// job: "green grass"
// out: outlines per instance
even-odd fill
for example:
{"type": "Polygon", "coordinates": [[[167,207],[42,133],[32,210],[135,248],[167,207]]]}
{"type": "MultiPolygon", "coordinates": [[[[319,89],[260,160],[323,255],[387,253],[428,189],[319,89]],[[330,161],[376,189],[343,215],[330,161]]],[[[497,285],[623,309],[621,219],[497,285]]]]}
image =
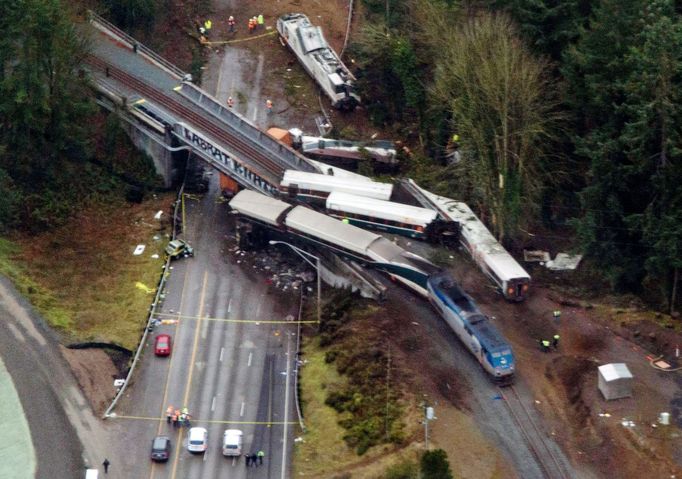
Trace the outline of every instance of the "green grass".
{"type": "Polygon", "coordinates": [[[343,440],[345,431],[338,423],[341,417],[335,410],[325,404],[327,392],[330,387],[344,382],[343,378],[337,373],[334,364],[326,364],[324,358],[326,352],[319,347],[317,338],[306,342],[304,349],[307,362],[301,370],[302,397],[304,420],[307,430],[303,437],[303,442],[296,443],[294,462],[294,473],[291,477],[304,478],[320,478],[358,460],[353,450],[349,449],[343,440]]]}
{"type": "Polygon", "coordinates": [[[163,249],[168,239],[161,223],[152,217],[159,210],[167,211],[174,195],[168,194],[139,205],[111,204],[91,208],[61,227],[37,236],[17,238],[13,241],[0,240],[0,272],[8,276],[16,286],[53,328],[61,334],[65,342],[78,341],[93,341],[112,342],[130,349],[135,348],[146,322],[148,311],[154,296],[135,286],[138,281],[151,288],[156,288],[163,263],[163,249]],[[140,257],[131,255],[137,244],[146,244],[146,249],[140,257]]]}

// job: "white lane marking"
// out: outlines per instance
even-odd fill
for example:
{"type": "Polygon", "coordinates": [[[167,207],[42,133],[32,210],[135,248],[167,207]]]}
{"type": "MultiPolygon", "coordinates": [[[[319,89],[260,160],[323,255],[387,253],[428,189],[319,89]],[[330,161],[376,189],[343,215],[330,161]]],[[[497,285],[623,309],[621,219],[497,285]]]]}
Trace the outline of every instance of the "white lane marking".
{"type": "Polygon", "coordinates": [[[215,395],[212,400],[211,411],[215,411],[216,397],[215,395]]]}
{"type": "Polygon", "coordinates": [[[232,459],[232,466],[234,467],[236,464],[236,459],[234,456],[232,459]]]}
{"type": "Polygon", "coordinates": [[[286,474],[288,470],[287,464],[287,460],[288,452],[287,454],[288,442],[288,424],[290,393],[291,361],[289,358],[291,341],[290,336],[287,336],[287,369],[285,389],[284,421],[283,434],[282,460],[281,479],[286,479],[286,474]]]}
{"type": "Polygon", "coordinates": [[[245,408],[245,402],[243,401],[241,405],[240,412],[240,416],[241,418],[244,414],[245,408]]]}
{"type": "Polygon", "coordinates": [[[6,323],[6,324],[16,339],[22,342],[25,342],[26,340],[24,336],[18,328],[13,324],[9,322],[6,323]]]}
{"type": "Polygon", "coordinates": [[[206,449],[203,455],[203,461],[206,462],[207,460],[208,453],[207,452],[208,449],[206,449]]]}
{"type": "Polygon", "coordinates": [[[230,299],[228,305],[228,310],[227,308],[228,315],[231,311],[232,301],[232,299],[230,299]]]}
{"type": "Polygon", "coordinates": [[[221,347],[220,355],[219,360],[221,362],[223,361],[224,351],[224,347],[221,347]]]}
{"type": "Polygon", "coordinates": [[[252,363],[253,352],[250,352],[249,354],[247,366],[250,367],[252,363]]]}

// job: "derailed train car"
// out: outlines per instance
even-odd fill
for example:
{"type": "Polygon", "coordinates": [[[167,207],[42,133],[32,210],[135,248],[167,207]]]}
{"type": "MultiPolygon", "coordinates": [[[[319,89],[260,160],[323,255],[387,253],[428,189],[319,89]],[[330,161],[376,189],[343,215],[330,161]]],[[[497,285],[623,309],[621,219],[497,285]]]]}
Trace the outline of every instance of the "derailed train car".
{"type": "Polygon", "coordinates": [[[355,78],[333,50],[329,46],[324,37],[321,28],[312,25],[306,15],[299,13],[291,13],[281,16],[277,21],[277,28],[282,43],[288,46],[296,55],[304,68],[331,100],[333,107],[343,110],[353,110],[360,102],[360,97],[355,93],[354,82],[355,78]]]}
{"type": "MultiPolygon", "coordinates": [[[[383,271],[420,294],[428,298],[468,350],[474,355],[488,375],[496,382],[510,385],[514,376],[514,358],[511,347],[494,327],[486,316],[481,313],[472,299],[462,291],[451,276],[428,261],[401,248],[382,236],[363,230],[302,206],[296,206],[246,189],[238,193],[229,203],[234,211],[250,223],[260,225],[276,234],[283,235],[301,242],[325,247],[343,256],[369,265],[383,271]]],[[[261,240],[263,244],[267,244],[267,237],[261,237],[260,229],[246,230],[261,240]]]]}

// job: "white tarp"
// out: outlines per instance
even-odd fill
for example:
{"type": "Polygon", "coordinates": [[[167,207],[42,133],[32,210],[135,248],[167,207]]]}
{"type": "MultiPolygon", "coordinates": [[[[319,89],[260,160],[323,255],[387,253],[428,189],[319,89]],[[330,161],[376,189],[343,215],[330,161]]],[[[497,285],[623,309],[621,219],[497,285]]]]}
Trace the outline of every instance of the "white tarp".
{"type": "Polygon", "coordinates": [[[546,266],[548,269],[557,271],[562,270],[575,270],[578,266],[583,256],[579,254],[572,255],[567,253],[558,253],[554,260],[546,261],[546,266]]]}

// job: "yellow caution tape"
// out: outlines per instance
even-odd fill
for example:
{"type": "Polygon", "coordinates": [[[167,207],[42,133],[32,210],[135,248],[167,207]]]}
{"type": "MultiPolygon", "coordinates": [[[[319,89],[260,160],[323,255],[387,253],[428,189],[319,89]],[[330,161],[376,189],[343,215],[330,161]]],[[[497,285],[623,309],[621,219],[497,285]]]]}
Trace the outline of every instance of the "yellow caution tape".
{"type": "Polygon", "coordinates": [[[200,43],[207,45],[213,45],[226,44],[237,43],[256,39],[275,34],[278,32],[275,30],[273,30],[259,35],[254,36],[250,36],[245,38],[229,40],[221,41],[204,41],[200,43]]]}

